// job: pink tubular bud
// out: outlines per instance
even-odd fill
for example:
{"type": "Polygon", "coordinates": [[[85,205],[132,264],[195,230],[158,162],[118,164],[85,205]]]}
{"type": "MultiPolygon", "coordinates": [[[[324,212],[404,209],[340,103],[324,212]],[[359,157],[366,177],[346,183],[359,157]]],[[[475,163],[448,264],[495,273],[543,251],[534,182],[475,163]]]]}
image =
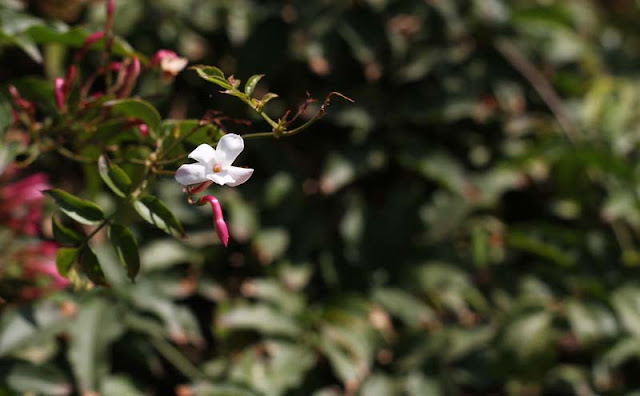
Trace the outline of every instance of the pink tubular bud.
{"type": "Polygon", "coordinates": [[[89,49],[93,44],[101,39],[105,36],[105,31],[99,31],[93,33],[86,38],[80,50],[76,54],[75,58],[75,62],[78,62],[84,58],[89,49]]]}
{"type": "Polygon", "coordinates": [[[133,57],[131,62],[127,68],[125,76],[123,82],[123,86],[117,96],[120,97],[125,97],[130,95],[140,74],[140,69],[141,67],[139,59],[137,57],[133,57]]]}
{"type": "Polygon", "coordinates": [[[199,199],[198,203],[203,205],[206,201],[210,203],[212,208],[214,219],[214,225],[218,236],[221,241],[225,247],[227,247],[229,238],[229,234],[227,226],[225,221],[223,217],[222,210],[219,202],[216,197],[212,196],[204,196],[199,199]]]}
{"type": "Polygon", "coordinates": [[[112,26],[115,4],[114,0],[107,0],[106,7],[106,30],[110,30],[112,26]]]}
{"type": "Polygon", "coordinates": [[[35,105],[31,102],[24,99],[20,94],[17,88],[13,85],[9,85],[8,90],[16,106],[29,114],[33,114],[35,111],[35,105]]]}
{"type": "Polygon", "coordinates": [[[54,95],[56,103],[57,106],[59,110],[62,110],[64,106],[64,89],[65,83],[63,78],[59,77],[54,79],[54,95]]]}
{"type": "Polygon", "coordinates": [[[69,95],[70,91],[75,79],[76,73],[76,68],[74,65],[70,65],[65,76],[64,85],[64,95],[66,99],[69,95]]]}

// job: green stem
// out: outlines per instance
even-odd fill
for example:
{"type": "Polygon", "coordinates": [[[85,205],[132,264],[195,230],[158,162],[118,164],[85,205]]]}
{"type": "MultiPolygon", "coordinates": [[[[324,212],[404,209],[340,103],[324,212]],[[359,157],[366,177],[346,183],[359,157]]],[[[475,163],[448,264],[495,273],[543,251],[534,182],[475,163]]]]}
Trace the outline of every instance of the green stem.
{"type": "Polygon", "coordinates": [[[106,218],[102,220],[102,222],[90,233],[83,240],[81,245],[85,245],[88,244],[89,240],[94,236],[112,220],[115,216],[117,212],[114,212],[106,218]]]}
{"type": "Polygon", "coordinates": [[[250,99],[243,97],[237,97],[240,99],[262,117],[272,128],[276,128],[278,127],[278,123],[272,119],[261,109],[256,108],[254,104],[253,103],[252,104],[250,99]]]}
{"type": "Polygon", "coordinates": [[[266,137],[273,137],[275,136],[273,131],[269,132],[263,132],[251,133],[243,135],[241,136],[245,139],[259,138],[266,137]]]}
{"type": "Polygon", "coordinates": [[[160,165],[164,165],[173,163],[187,158],[189,154],[185,153],[175,157],[168,159],[160,161],[156,161],[155,164],[160,165]]]}

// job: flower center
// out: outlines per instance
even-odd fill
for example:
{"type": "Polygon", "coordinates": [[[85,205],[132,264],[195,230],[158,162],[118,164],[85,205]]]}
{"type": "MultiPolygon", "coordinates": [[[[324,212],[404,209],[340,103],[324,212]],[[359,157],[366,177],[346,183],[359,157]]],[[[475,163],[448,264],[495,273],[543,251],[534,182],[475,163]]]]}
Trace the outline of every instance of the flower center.
{"type": "Polygon", "coordinates": [[[215,164],[213,167],[213,172],[216,173],[220,172],[221,170],[221,166],[219,164],[215,164]]]}

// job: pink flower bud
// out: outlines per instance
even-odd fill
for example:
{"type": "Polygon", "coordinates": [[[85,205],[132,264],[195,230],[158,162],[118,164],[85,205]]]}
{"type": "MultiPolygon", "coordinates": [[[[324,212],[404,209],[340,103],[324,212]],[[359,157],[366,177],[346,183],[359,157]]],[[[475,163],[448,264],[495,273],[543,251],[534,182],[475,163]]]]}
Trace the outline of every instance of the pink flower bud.
{"type": "Polygon", "coordinates": [[[32,114],[35,112],[35,105],[31,102],[24,99],[20,94],[17,88],[13,85],[9,85],[8,90],[16,106],[27,113],[32,114]]]}
{"type": "Polygon", "coordinates": [[[140,74],[140,70],[141,66],[138,58],[134,57],[131,62],[127,68],[125,76],[123,82],[123,86],[117,96],[120,97],[125,97],[130,95],[140,74]]]}
{"type": "Polygon", "coordinates": [[[65,85],[64,78],[59,77],[54,79],[54,95],[56,103],[57,106],[59,110],[62,110],[64,106],[64,87],[65,85]]]}
{"type": "Polygon", "coordinates": [[[218,236],[221,241],[225,247],[227,247],[229,238],[229,234],[227,226],[225,221],[223,217],[222,210],[219,202],[216,197],[212,196],[204,196],[199,199],[198,203],[203,205],[206,201],[210,203],[212,208],[214,219],[214,225],[218,236]]]}
{"type": "Polygon", "coordinates": [[[107,0],[106,7],[106,26],[107,30],[110,30],[112,26],[115,4],[114,0],[107,0]]]}
{"type": "Polygon", "coordinates": [[[122,64],[123,63],[114,61],[115,62],[111,62],[108,66],[108,70],[116,72],[120,70],[122,66],[122,64]]]}
{"type": "Polygon", "coordinates": [[[74,65],[70,65],[65,76],[64,85],[64,95],[66,99],[69,95],[71,89],[75,80],[76,72],[76,68],[74,65]]]}
{"type": "Polygon", "coordinates": [[[131,127],[136,126],[139,130],[141,135],[144,137],[148,136],[149,130],[148,125],[141,120],[136,118],[132,119],[129,119],[125,125],[125,129],[131,127]]]}
{"type": "Polygon", "coordinates": [[[138,125],[138,130],[139,128],[140,133],[143,137],[147,137],[149,133],[148,125],[144,123],[142,123],[138,125]]]}
{"type": "Polygon", "coordinates": [[[78,62],[84,58],[89,49],[93,44],[101,39],[105,36],[105,32],[101,31],[93,33],[86,38],[80,50],[76,54],[75,58],[75,62],[78,62]]]}

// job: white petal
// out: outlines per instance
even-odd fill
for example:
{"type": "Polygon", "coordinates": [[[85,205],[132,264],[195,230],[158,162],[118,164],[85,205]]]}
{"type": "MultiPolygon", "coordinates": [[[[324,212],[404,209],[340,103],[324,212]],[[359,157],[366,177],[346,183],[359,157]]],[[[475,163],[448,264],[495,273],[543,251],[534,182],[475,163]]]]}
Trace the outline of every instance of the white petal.
{"type": "Polygon", "coordinates": [[[207,144],[201,144],[195,149],[190,153],[188,157],[195,160],[204,165],[206,164],[208,165],[216,159],[216,150],[207,144]]]}
{"type": "Polygon", "coordinates": [[[161,60],[161,68],[164,73],[167,73],[173,76],[177,75],[180,71],[184,69],[188,62],[187,58],[175,57],[166,57],[161,60]]]}
{"type": "Polygon", "coordinates": [[[225,134],[219,141],[216,147],[216,151],[221,154],[219,159],[217,160],[221,161],[223,166],[228,166],[232,164],[240,153],[244,150],[244,142],[242,137],[236,134],[225,134]]]}
{"type": "Polygon", "coordinates": [[[176,181],[181,184],[186,186],[187,185],[196,184],[204,182],[208,180],[206,176],[206,168],[199,163],[194,164],[186,164],[179,167],[176,172],[175,177],[176,181]]]}
{"type": "Polygon", "coordinates": [[[220,185],[224,185],[226,184],[233,183],[235,180],[232,176],[225,171],[222,171],[218,172],[212,172],[207,174],[207,179],[212,181],[220,185]]]}
{"type": "Polygon", "coordinates": [[[250,178],[255,169],[230,166],[225,169],[227,174],[231,176],[234,180],[233,182],[227,183],[227,185],[233,187],[244,183],[250,178]]]}

